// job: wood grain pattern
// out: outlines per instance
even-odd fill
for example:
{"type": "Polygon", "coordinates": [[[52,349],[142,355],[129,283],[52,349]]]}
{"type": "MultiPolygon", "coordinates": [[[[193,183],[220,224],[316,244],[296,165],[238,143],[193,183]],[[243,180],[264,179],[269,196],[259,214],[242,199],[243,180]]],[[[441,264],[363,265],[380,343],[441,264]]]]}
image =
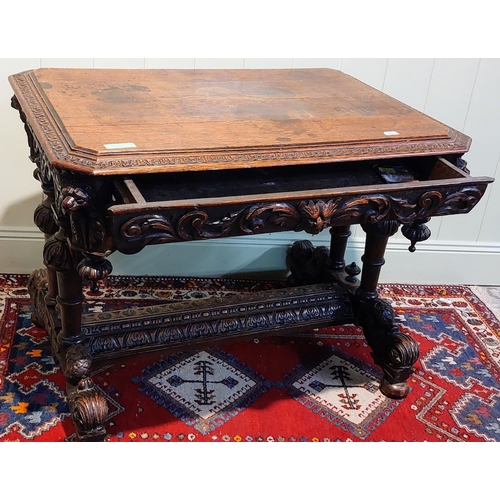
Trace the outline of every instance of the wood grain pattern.
{"type": "Polygon", "coordinates": [[[331,69],[235,70],[148,70],[40,69],[14,75],[9,79],[21,106],[31,114],[28,118],[41,142],[46,141],[48,156],[54,165],[95,175],[184,171],[302,164],[411,155],[462,153],[468,150],[471,141],[468,137],[341,72],[331,69]],[[136,147],[109,150],[105,144],[133,143],[136,147]],[[384,135],[388,131],[396,131],[398,135],[384,135]]]}

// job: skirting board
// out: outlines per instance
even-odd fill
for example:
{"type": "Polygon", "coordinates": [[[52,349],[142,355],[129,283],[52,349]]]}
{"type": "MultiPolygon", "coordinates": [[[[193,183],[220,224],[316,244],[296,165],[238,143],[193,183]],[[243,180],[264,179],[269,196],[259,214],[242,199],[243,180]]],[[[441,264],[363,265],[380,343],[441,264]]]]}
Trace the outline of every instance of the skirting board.
{"type": "MultiPolygon", "coordinates": [[[[329,245],[329,234],[325,230],[324,234],[312,237],[303,233],[283,233],[276,235],[247,236],[243,238],[227,238],[219,240],[185,242],[150,246],[135,255],[111,254],[110,259],[113,265],[113,274],[216,277],[263,278],[282,279],[287,273],[285,261],[288,248],[297,239],[309,239],[316,245],[329,245]]],[[[429,241],[417,244],[417,251],[413,253],[408,252],[408,241],[401,239],[394,239],[388,244],[385,256],[386,262],[382,269],[380,281],[386,283],[500,285],[500,243],[456,242],[429,241]]],[[[42,265],[43,236],[36,230],[24,229],[0,228],[0,273],[28,273],[42,265]]],[[[357,237],[349,241],[346,253],[346,263],[355,262],[360,265],[364,247],[364,239],[357,237]]]]}

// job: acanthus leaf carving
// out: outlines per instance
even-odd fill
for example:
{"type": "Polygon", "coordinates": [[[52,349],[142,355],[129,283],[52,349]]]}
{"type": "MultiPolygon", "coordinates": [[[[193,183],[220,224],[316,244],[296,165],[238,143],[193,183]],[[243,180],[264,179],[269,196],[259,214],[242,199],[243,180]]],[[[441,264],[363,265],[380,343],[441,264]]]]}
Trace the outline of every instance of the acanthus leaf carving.
{"type": "Polygon", "coordinates": [[[161,215],[149,214],[145,215],[143,214],[132,218],[125,222],[121,227],[121,235],[127,242],[132,244],[140,242],[141,245],[146,245],[152,243],[164,243],[178,240],[172,224],[169,219],[161,215]]]}
{"type": "Polygon", "coordinates": [[[329,226],[355,223],[362,224],[376,224],[385,220],[395,220],[405,224],[411,223],[416,220],[437,215],[468,212],[481,198],[482,190],[475,188],[464,188],[452,192],[433,190],[421,191],[404,196],[400,193],[347,196],[315,200],[298,200],[286,203],[282,202],[256,203],[243,208],[235,204],[234,210],[220,217],[218,207],[208,207],[187,212],[176,219],[176,213],[167,209],[165,214],[144,214],[135,215],[121,223],[117,236],[124,251],[139,251],[144,245],[187,240],[206,239],[292,230],[299,231],[303,230],[311,234],[316,234],[329,226]]]}
{"type": "Polygon", "coordinates": [[[244,234],[255,234],[265,232],[273,232],[277,230],[292,230],[297,226],[300,217],[298,212],[293,205],[286,203],[270,203],[266,204],[255,204],[245,211],[245,215],[241,219],[240,227],[244,234]]]}

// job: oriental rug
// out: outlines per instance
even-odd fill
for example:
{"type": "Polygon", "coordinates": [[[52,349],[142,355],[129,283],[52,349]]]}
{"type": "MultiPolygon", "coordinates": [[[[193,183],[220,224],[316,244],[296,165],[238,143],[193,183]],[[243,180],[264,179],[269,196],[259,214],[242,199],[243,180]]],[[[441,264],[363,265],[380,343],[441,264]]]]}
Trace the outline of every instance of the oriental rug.
{"type": "MultiPolygon", "coordinates": [[[[500,325],[497,313],[475,287],[383,284],[378,292],[394,306],[399,328],[417,340],[421,355],[410,380],[411,390],[405,401],[387,399],[377,388],[382,372],[373,362],[361,329],[352,324],[305,332],[297,335],[223,342],[212,348],[168,355],[148,354],[107,365],[93,372],[93,379],[109,404],[108,440],[118,442],[300,442],[375,441],[393,442],[452,441],[457,442],[500,441],[500,325]]],[[[28,276],[3,274],[0,278],[0,441],[73,441],[75,436],[65,397],[63,376],[52,358],[46,332],[31,323],[31,311],[27,288],[28,276]]],[[[279,287],[281,282],[222,279],[139,277],[112,276],[108,279],[97,293],[86,292],[85,309],[94,312],[149,304],[156,301],[176,301],[279,287]]]]}

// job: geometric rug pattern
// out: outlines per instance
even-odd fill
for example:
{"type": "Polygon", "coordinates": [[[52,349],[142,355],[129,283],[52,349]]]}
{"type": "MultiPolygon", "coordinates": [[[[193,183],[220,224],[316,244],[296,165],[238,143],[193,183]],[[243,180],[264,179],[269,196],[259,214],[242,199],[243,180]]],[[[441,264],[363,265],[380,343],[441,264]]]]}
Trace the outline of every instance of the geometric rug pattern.
{"type": "MultiPolygon", "coordinates": [[[[379,294],[393,304],[399,329],[410,335],[418,342],[421,355],[410,378],[411,393],[402,401],[388,399],[378,391],[381,371],[373,362],[361,329],[354,325],[345,325],[274,337],[222,342],[209,349],[185,351],[171,355],[154,353],[109,363],[94,370],[93,379],[109,406],[108,441],[160,442],[345,441],[452,441],[457,442],[500,441],[500,325],[496,314],[470,287],[384,284],[379,287],[379,294]]],[[[31,308],[26,288],[28,276],[3,274],[0,278],[0,441],[73,441],[75,436],[67,405],[62,374],[53,360],[45,331],[31,324],[31,308]]],[[[111,276],[97,293],[86,292],[85,309],[92,312],[145,305],[159,301],[179,301],[282,286],[280,282],[223,279],[111,276]]]]}

